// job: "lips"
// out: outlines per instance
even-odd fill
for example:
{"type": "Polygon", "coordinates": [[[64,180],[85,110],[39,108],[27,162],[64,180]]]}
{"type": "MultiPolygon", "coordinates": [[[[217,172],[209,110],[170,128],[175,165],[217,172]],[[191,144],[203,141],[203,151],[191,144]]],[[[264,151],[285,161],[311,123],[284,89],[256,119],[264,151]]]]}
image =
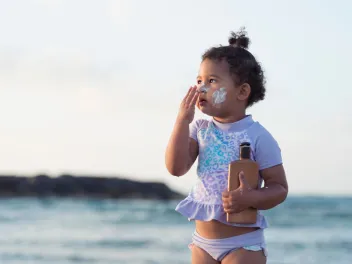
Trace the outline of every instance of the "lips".
{"type": "Polygon", "coordinates": [[[198,103],[199,101],[199,106],[204,106],[207,102],[208,101],[204,98],[199,98],[198,103]]]}

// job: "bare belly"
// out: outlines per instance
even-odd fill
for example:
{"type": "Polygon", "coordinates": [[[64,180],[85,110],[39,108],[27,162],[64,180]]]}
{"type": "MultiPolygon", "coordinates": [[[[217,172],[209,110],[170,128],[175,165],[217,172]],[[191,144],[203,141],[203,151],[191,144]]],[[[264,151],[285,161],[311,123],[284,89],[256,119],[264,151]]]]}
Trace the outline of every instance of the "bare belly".
{"type": "Polygon", "coordinates": [[[240,235],[254,231],[260,228],[256,227],[236,227],[227,225],[215,220],[205,222],[203,221],[196,220],[195,222],[196,226],[196,230],[199,235],[205,238],[211,239],[215,239],[226,238],[240,235]]]}

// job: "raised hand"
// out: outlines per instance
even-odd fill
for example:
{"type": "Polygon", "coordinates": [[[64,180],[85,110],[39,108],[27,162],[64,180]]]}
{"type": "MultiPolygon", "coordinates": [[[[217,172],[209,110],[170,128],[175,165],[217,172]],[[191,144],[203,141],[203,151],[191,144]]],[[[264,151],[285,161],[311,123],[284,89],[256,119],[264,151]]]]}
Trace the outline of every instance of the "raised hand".
{"type": "Polygon", "coordinates": [[[197,90],[197,86],[191,86],[186,95],[182,101],[180,106],[178,115],[177,120],[180,121],[185,121],[189,124],[193,121],[195,113],[195,107],[198,97],[199,94],[197,90]]]}

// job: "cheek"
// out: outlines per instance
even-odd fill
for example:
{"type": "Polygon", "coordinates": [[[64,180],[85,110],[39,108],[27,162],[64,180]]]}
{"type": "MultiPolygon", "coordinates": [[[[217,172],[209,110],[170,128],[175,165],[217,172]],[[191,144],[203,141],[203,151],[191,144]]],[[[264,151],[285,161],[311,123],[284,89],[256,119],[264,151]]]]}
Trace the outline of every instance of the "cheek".
{"type": "Polygon", "coordinates": [[[215,90],[212,95],[212,99],[213,103],[215,106],[219,105],[224,102],[225,102],[227,94],[227,92],[225,88],[222,88],[215,90]]]}

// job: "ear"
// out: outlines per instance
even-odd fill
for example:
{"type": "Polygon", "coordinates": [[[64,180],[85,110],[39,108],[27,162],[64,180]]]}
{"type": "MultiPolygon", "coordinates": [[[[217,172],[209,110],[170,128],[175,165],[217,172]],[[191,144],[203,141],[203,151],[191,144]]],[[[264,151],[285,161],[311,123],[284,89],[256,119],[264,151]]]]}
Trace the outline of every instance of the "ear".
{"type": "Polygon", "coordinates": [[[237,96],[238,100],[243,101],[247,100],[249,97],[251,92],[251,88],[249,84],[248,83],[244,83],[238,87],[239,91],[237,96]]]}

